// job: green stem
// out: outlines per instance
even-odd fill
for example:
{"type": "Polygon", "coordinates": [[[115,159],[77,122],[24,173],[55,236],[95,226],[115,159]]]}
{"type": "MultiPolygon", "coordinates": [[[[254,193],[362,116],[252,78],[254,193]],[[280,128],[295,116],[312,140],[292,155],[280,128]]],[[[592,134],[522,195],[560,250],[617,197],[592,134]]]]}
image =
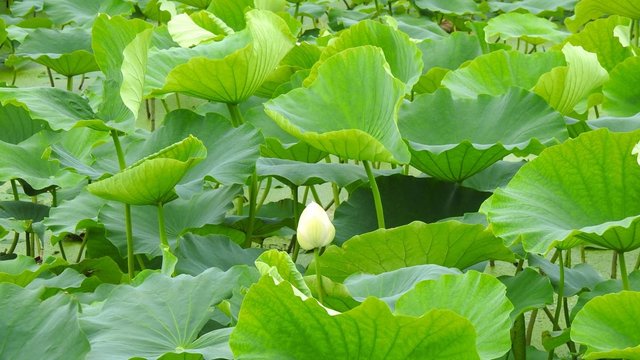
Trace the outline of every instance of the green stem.
{"type": "Polygon", "coordinates": [[[157,207],[158,227],[159,231],[159,235],[161,244],[168,247],[169,245],[168,239],[166,233],[165,220],[162,202],[157,205],[157,207]]]}
{"type": "Polygon", "coordinates": [[[267,177],[267,181],[261,197],[256,206],[256,212],[258,212],[264,203],[270,191],[272,183],[272,179],[271,177],[267,177]]]}
{"type": "Polygon", "coordinates": [[[48,66],[47,68],[47,72],[51,87],[55,87],[55,84],[51,70],[48,66]]]}
{"type": "Polygon", "coordinates": [[[68,76],[67,78],[66,87],[67,91],[73,91],[73,76],[68,76]]]}
{"type": "Polygon", "coordinates": [[[315,202],[324,208],[324,207],[318,194],[313,184],[309,186],[310,192],[311,192],[315,202]]]}
{"type": "Polygon", "coordinates": [[[294,16],[292,17],[297,18],[299,13],[300,2],[297,2],[295,6],[294,16]]]}
{"type": "Polygon", "coordinates": [[[527,346],[531,345],[531,341],[534,328],[536,320],[538,313],[538,309],[534,309],[531,313],[531,314],[529,318],[529,323],[527,324],[526,339],[526,344],[527,346]]]}
{"type": "Polygon", "coordinates": [[[240,111],[239,108],[238,104],[228,103],[227,102],[227,107],[231,117],[233,127],[238,127],[244,123],[244,120],[240,111]]]}
{"type": "Polygon", "coordinates": [[[14,234],[14,238],[8,250],[8,254],[13,254],[16,248],[19,241],[20,235],[20,233],[16,231],[14,234]]]}
{"type": "Polygon", "coordinates": [[[625,259],[624,252],[619,252],[618,255],[618,261],[620,268],[621,278],[622,280],[623,290],[630,290],[628,276],[626,265],[626,261],[625,259]]]}
{"type": "Polygon", "coordinates": [[[380,13],[380,6],[378,0],[374,0],[376,11],[376,15],[377,17],[380,13]]]}
{"type": "Polygon", "coordinates": [[[513,326],[511,330],[512,348],[513,354],[515,360],[526,360],[526,335],[524,314],[520,314],[515,320],[513,326]]]}
{"type": "Polygon", "coordinates": [[[166,100],[164,99],[160,99],[162,105],[166,115],[167,114],[170,112],[170,109],[168,105],[166,100]]]}
{"type": "Polygon", "coordinates": [[[88,240],[88,236],[85,235],[83,238],[82,242],[79,249],[78,254],[76,258],[76,263],[79,263],[81,259],[88,240]]]}
{"type": "Polygon", "coordinates": [[[26,247],[25,252],[26,256],[31,256],[31,247],[30,234],[27,230],[25,233],[26,239],[26,247]]]}
{"type": "MultiPolygon", "coordinates": [[[[293,205],[294,227],[297,229],[299,218],[298,204],[299,200],[298,190],[298,186],[292,186],[291,189],[293,201],[293,205]]],[[[295,263],[298,257],[300,248],[297,239],[297,235],[293,235],[291,241],[289,248],[292,252],[292,261],[295,263]]]]}
{"type": "Polygon", "coordinates": [[[13,197],[15,201],[19,201],[19,194],[16,181],[15,179],[11,179],[10,181],[12,190],[13,197]]]}
{"type": "Polygon", "coordinates": [[[375,177],[371,169],[371,167],[368,161],[362,161],[363,165],[368,176],[370,185],[373,195],[374,203],[376,211],[376,215],[378,224],[378,228],[385,228],[385,223],[383,210],[381,198],[380,194],[375,177]]]}
{"type": "Polygon", "coordinates": [[[249,189],[249,214],[248,223],[245,235],[244,247],[247,248],[251,247],[253,234],[254,226],[256,215],[256,208],[258,192],[258,181],[255,168],[251,177],[249,189]]]}
{"type": "Polygon", "coordinates": [[[314,252],[315,267],[316,273],[316,279],[318,295],[318,299],[320,303],[320,304],[324,305],[324,291],[321,273],[320,266],[319,261],[320,263],[320,255],[319,257],[320,249],[315,247],[314,252]]]}
{"type": "Polygon", "coordinates": [[[610,278],[612,279],[617,279],[618,253],[614,251],[612,255],[611,268],[611,273],[610,278]]]}
{"type": "Polygon", "coordinates": [[[555,311],[554,316],[553,330],[560,330],[559,321],[562,309],[563,300],[564,296],[564,285],[565,277],[564,264],[564,260],[561,251],[563,250],[558,249],[559,254],[558,258],[559,264],[559,276],[557,304],[555,311]]]}
{"type": "MultiPolygon", "coordinates": [[[[127,253],[128,275],[130,280],[133,279],[135,266],[132,227],[131,206],[128,204],[124,204],[125,212],[125,228],[127,247],[127,253]]],[[[111,130],[110,133],[113,140],[117,156],[119,167],[121,171],[126,168],[126,164],[123,150],[116,130],[111,130]]]]}
{"type": "Polygon", "coordinates": [[[175,93],[176,105],[178,109],[182,108],[181,106],[181,102],[180,98],[179,93],[175,93]]]}
{"type": "MultiPolygon", "coordinates": [[[[53,207],[57,207],[57,193],[56,188],[53,188],[50,192],[52,196],[52,201],[51,206],[53,207]]],[[[58,243],[59,249],[62,257],[66,262],[67,258],[66,253],[63,244],[63,239],[61,239],[58,243]]]]}

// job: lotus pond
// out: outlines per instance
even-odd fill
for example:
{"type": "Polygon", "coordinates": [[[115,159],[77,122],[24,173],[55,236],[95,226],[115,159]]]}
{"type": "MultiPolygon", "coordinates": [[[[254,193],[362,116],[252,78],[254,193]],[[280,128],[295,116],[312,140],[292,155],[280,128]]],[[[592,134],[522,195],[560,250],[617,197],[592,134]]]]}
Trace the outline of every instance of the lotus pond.
{"type": "Polygon", "coordinates": [[[66,0],[5,0],[0,14],[0,315],[0,359],[451,359],[640,359],[640,158],[640,0],[66,0]]]}

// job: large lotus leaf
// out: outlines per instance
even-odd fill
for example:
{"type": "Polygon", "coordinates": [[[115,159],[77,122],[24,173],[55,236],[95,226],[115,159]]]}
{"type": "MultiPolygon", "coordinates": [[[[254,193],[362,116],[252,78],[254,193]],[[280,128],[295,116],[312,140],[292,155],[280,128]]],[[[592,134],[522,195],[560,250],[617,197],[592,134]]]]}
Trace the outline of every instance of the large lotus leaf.
{"type": "Polygon", "coordinates": [[[475,328],[477,336],[477,349],[481,359],[494,359],[504,355],[511,348],[510,329],[511,322],[509,315],[513,309],[513,306],[506,296],[506,287],[492,276],[474,271],[470,271],[462,275],[442,275],[438,280],[428,280],[418,284],[415,289],[408,292],[401,297],[396,304],[396,313],[413,316],[419,316],[435,309],[445,309],[453,311],[471,321],[475,328]]]}
{"type": "Polygon", "coordinates": [[[412,103],[405,103],[401,109],[398,126],[412,153],[411,165],[424,172],[440,179],[459,182],[486,168],[510,153],[515,153],[519,155],[536,154],[543,150],[546,145],[554,145],[568,137],[563,117],[552,109],[541,97],[522,89],[512,88],[506,94],[494,97],[480,94],[477,99],[454,99],[448,89],[442,89],[433,94],[426,94],[416,97],[412,103]]]}
{"type": "MultiPolygon", "coordinates": [[[[463,269],[488,259],[511,261],[515,258],[513,253],[496,237],[482,225],[463,224],[454,220],[428,224],[417,222],[391,229],[381,229],[365,234],[354,236],[340,247],[333,245],[327,248],[320,259],[321,274],[337,281],[342,281],[350,275],[356,273],[378,274],[410,266],[432,264],[463,269]]],[[[310,266],[308,273],[315,273],[315,267],[310,266]]]]}
{"type": "Polygon", "coordinates": [[[408,92],[418,80],[422,72],[423,65],[421,61],[422,54],[418,48],[405,33],[376,21],[370,20],[364,20],[345,30],[324,49],[318,62],[314,66],[311,73],[304,83],[306,87],[313,82],[317,76],[317,70],[320,65],[330,57],[343,50],[350,48],[367,45],[375,46],[381,48],[383,52],[392,74],[404,83],[408,92]]]}
{"type": "MultiPolygon", "coordinates": [[[[92,29],[92,46],[98,66],[105,75],[106,79],[103,84],[103,100],[99,108],[100,119],[113,120],[115,128],[127,132],[132,131],[134,126],[134,116],[121,99],[121,87],[123,83],[124,76],[131,77],[131,71],[128,67],[121,71],[125,57],[125,49],[136,37],[141,32],[152,27],[150,24],[139,19],[126,19],[120,16],[109,16],[102,14],[97,17],[92,29]]],[[[129,61],[131,61],[132,52],[139,47],[132,44],[133,49],[129,49],[127,56],[129,61]]],[[[138,42],[143,42],[144,38],[139,38],[138,42]]],[[[139,63],[144,59],[138,59],[139,63]]],[[[138,46],[144,49],[143,45],[138,46]]],[[[134,81],[130,79],[126,81],[134,81]]]]}
{"type": "Polygon", "coordinates": [[[580,27],[591,20],[597,19],[605,15],[618,15],[633,19],[640,19],[640,4],[635,0],[620,0],[613,2],[610,1],[604,2],[597,0],[580,0],[575,7],[575,15],[572,17],[565,20],[566,27],[573,32],[577,32],[580,27]]]}
{"type": "MultiPolygon", "coordinates": [[[[470,212],[476,212],[482,203],[490,194],[463,187],[456,183],[447,182],[431,178],[421,178],[397,174],[390,176],[378,176],[376,180],[381,194],[386,226],[390,228],[408,224],[413,221],[433,222],[451,217],[460,216],[470,212]]],[[[361,187],[351,193],[348,200],[341,203],[335,212],[334,221],[336,228],[335,244],[340,244],[354,236],[378,229],[374,202],[371,190],[367,187],[361,187]]]]}
{"type": "Polygon", "coordinates": [[[46,205],[25,201],[0,201],[0,229],[4,227],[6,230],[10,230],[18,232],[24,232],[31,228],[32,224],[43,220],[49,213],[50,207],[46,205]]]}
{"type": "Polygon", "coordinates": [[[290,284],[285,281],[276,286],[271,278],[265,276],[249,290],[240,311],[238,323],[230,339],[230,344],[236,359],[264,358],[279,359],[409,359],[478,359],[475,344],[476,337],[472,326],[469,321],[447,310],[435,310],[417,318],[392,315],[386,304],[374,298],[367,299],[363,304],[347,312],[332,316],[312,298],[304,300],[295,295],[290,284]]]}
{"type": "MultiPolygon", "coordinates": [[[[584,306],[587,303],[593,299],[600,296],[613,293],[617,293],[623,290],[623,285],[621,279],[609,279],[600,282],[594,286],[591,291],[587,291],[581,292],[575,305],[571,309],[571,319],[575,318],[575,316],[584,306]]],[[[640,271],[633,271],[628,275],[629,285],[629,290],[640,291],[640,271]]]]}
{"type": "Polygon", "coordinates": [[[294,39],[284,21],[274,13],[260,10],[252,10],[247,13],[247,35],[250,40],[247,45],[221,59],[202,57],[195,57],[171,70],[166,78],[166,82],[159,93],[174,92],[181,92],[193,96],[209,100],[230,103],[238,103],[247,99],[258,89],[287,53],[294,46],[294,39]]]}
{"type": "Polygon", "coordinates": [[[492,192],[497,188],[506,186],[508,183],[522,166],[527,162],[524,161],[499,161],[477,174],[465,180],[461,185],[468,188],[486,192],[492,192]]]}
{"type": "MultiPolygon", "coordinates": [[[[166,231],[169,243],[173,246],[180,241],[180,237],[189,231],[201,228],[208,224],[223,224],[225,213],[233,206],[232,202],[241,190],[241,186],[231,186],[201,192],[188,199],[179,198],[165,205],[164,210],[166,231]]],[[[149,254],[155,256],[160,255],[158,244],[159,235],[157,214],[155,208],[148,206],[135,206],[131,208],[132,218],[136,225],[133,229],[133,234],[135,239],[134,248],[136,254],[149,254]]],[[[118,249],[119,253],[125,256],[127,252],[125,228],[125,222],[122,205],[111,202],[100,209],[98,220],[105,226],[107,239],[118,249]]]]}
{"type": "Polygon", "coordinates": [[[125,0],[97,0],[93,1],[77,0],[45,0],[45,4],[44,9],[48,17],[57,25],[65,25],[70,23],[74,23],[79,26],[89,28],[95,19],[99,14],[104,14],[109,16],[124,15],[130,15],[134,10],[132,2],[125,0]]]}
{"type": "Polygon", "coordinates": [[[179,261],[176,267],[177,273],[183,273],[192,275],[196,275],[203,272],[209,268],[215,267],[226,271],[233,266],[241,264],[248,265],[253,265],[255,260],[264,250],[255,248],[243,249],[232,241],[227,236],[219,235],[202,236],[191,234],[185,234],[183,238],[179,240],[179,248],[174,252],[179,261]]]}
{"type": "Polygon", "coordinates": [[[597,297],[587,303],[582,310],[578,312],[571,326],[571,340],[588,346],[584,357],[586,359],[619,358],[630,359],[640,359],[640,331],[638,331],[638,324],[636,320],[640,317],[640,292],[623,291],[621,292],[597,297]]]}
{"type": "Polygon", "coordinates": [[[506,294],[511,303],[515,306],[510,316],[513,321],[520,315],[530,310],[543,308],[544,306],[552,304],[554,299],[553,295],[554,291],[549,278],[540,274],[531,268],[526,268],[522,271],[514,276],[508,276],[500,277],[499,280],[507,286],[506,294]]]}
{"type": "Polygon", "coordinates": [[[548,12],[555,12],[559,10],[570,10],[574,8],[577,0],[525,0],[509,2],[503,2],[499,0],[488,1],[488,4],[492,11],[502,11],[506,13],[518,10],[525,10],[533,14],[537,15],[548,12]]]}
{"type": "Polygon", "coordinates": [[[35,120],[30,117],[28,111],[21,107],[8,104],[5,106],[0,106],[0,128],[3,130],[0,133],[0,142],[3,142],[11,144],[17,144],[27,139],[44,128],[44,120],[35,120]]]}
{"type": "Polygon", "coordinates": [[[226,272],[212,268],[196,276],[182,275],[172,278],[156,273],[147,277],[143,283],[135,287],[124,285],[114,288],[100,308],[87,311],[81,318],[81,324],[91,343],[90,359],[99,359],[130,358],[136,356],[155,359],[168,352],[204,354],[207,358],[230,358],[229,349],[209,348],[212,344],[199,337],[200,332],[213,314],[213,306],[232,296],[232,290],[250,285],[256,278],[255,270],[243,266],[232,268],[226,272]]]}
{"type": "Polygon", "coordinates": [[[399,297],[414,288],[417,283],[426,280],[435,280],[444,274],[459,274],[460,270],[430,264],[405,267],[376,275],[368,274],[355,274],[348,277],[344,283],[350,295],[356,300],[362,302],[370,295],[386,302],[393,311],[395,304],[399,297]]]}
{"type": "Polygon", "coordinates": [[[0,174],[0,181],[7,181],[18,178],[24,180],[33,188],[37,190],[58,186],[61,187],[71,187],[76,185],[82,181],[82,177],[62,169],[57,162],[44,159],[43,156],[49,144],[46,134],[39,133],[17,145],[5,143],[0,141],[0,174]]]}
{"type": "Polygon", "coordinates": [[[192,6],[202,9],[207,8],[211,2],[213,0],[176,0],[176,1],[192,6]]]}
{"type": "Polygon", "coordinates": [[[576,46],[580,46],[587,51],[593,53],[597,54],[599,62],[607,71],[611,71],[616,65],[633,55],[631,49],[623,46],[617,38],[613,36],[615,28],[620,25],[627,26],[630,24],[630,19],[618,16],[611,16],[606,18],[593,21],[587,24],[583,30],[578,33],[572,35],[566,40],[570,43],[576,46]]]}
{"type": "Polygon", "coordinates": [[[55,88],[50,88],[38,87],[36,88],[0,88],[0,101],[3,106],[13,105],[25,108],[29,113],[32,119],[46,121],[53,130],[68,130],[76,126],[79,121],[88,120],[92,120],[96,118],[87,100],[79,95],[74,93],[55,88]]]}
{"type": "Polygon", "coordinates": [[[540,76],[555,67],[566,65],[562,52],[552,51],[530,54],[526,54],[516,51],[499,50],[476,58],[463,68],[447,73],[442,81],[442,85],[450,89],[456,97],[475,97],[479,94],[499,95],[505,93],[513,86],[529,89],[533,88],[540,76]]]}
{"type": "Polygon", "coordinates": [[[39,277],[50,272],[52,269],[67,265],[66,261],[58,257],[49,257],[43,260],[42,264],[36,264],[34,257],[19,255],[14,259],[0,261],[0,283],[11,283],[22,287],[26,286],[39,277]]]}
{"type": "Polygon", "coordinates": [[[592,91],[599,87],[607,81],[609,77],[608,72],[600,64],[595,54],[585,51],[581,46],[574,46],[569,43],[564,46],[562,51],[565,55],[567,66],[557,67],[547,73],[542,75],[534,88],[534,92],[541,96],[555,109],[559,112],[565,115],[572,113],[576,104],[587,97],[592,91]]]}
{"type": "Polygon", "coordinates": [[[441,28],[438,23],[427,17],[421,17],[405,14],[394,14],[393,19],[394,21],[389,23],[396,23],[398,28],[402,31],[408,34],[410,38],[418,40],[431,39],[437,40],[448,36],[448,33],[441,28]]]}
{"type": "Polygon", "coordinates": [[[246,27],[248,21],[245,17],[245,12],[254,7],[254,0],[219,0],[215,1],[211,1],[207,10],[211,11],[214,15],[221,19],[235,31],[240,31],[246,27]]]}
{"type": "Polygon", "coordinates": [[[527,13],[518,13],[515,12],[502,14],[489,20],[485,29],[485,37],[487,41],[498,38],[502,40],[514,39],[521,39],[529,43],[536,45],[540,45],[547,42],[558,43],[566,38],[568,34],[562,31],[558,30],[558,25],[546,19],[527,13]]]}
{"type": "Polygon", "coordinates": [[[302,275],[298,270],[290,255],[287,252],[271,249],[260,255],[255,264],[256,267],[262,275],[268,275],[273,278],[277,282],[285,281],[289,283],[306,296],[311,296],[311,292],[302,275]]]}
{"type": "MultiPolygon", "coordinates": [[[[598,284],[603,281],[602,277],[598,271],[590,264],[582,263],[570,268],[564,268],[564,296],[569,297],[577,294],[585,290],[591,290],[598,284]]],[[[539,268],[548,278],[556,289],[560,281],[559,266],[540,256],[529,254],[528,261],[530,267],[539,268]]]]}
{"type": "Polygon", "coordinates": [[[191,135],[185,139],[167,147],[154,154],[150,155],[111,177],[90,184],[87,188],[93,194],[109,200],[113,200],[133,205],[157,205],[173,200],[176,196],[173,188],[179,183],[190,168],[206,157],[207,151],[203,143],[191,135]]]}
{"type": "Polygon", "coordinates": [[[521,239],[526,251],[543,254],[563,241],[571,243],[582,240],[619,251],[629,251],[640,247],[640,242],[634,234],[640,223],[637,219],[640,214],[640,169],[631,151],[640,138],[640,132],[624,133],[610,133],[606,128],[582,134],[577,138],[547,149],[537,158],[522,167],[506,187],[495,191],[493,197],[482,206],[496,235],[512,243],[521,239]]]}
{"type": "Polygon", "coordinates": [[[483,50],[481,45],[481,41],[476,35],[472,35],[462,32],[454,32],[449,36],[437,40],[427,39],[417,44],[418,48],[422,51],[422,57],[424,65],[423,73],[433,68],[456,69],[465,62],[473,59],[483,54],[483,50]]]}
{"type": "Polygon", "coordinates": [[[7,359],[34,359],[41,358],[46,351],[46,357],[60,359],[68,358],[79,359],[84,358],[89,350],[89,342],[79,326],[77,315],[77,305],[66,295],[58,295],[41,302],[40,297],[44,292],[44,288],[36,290],[27,290],[12,284],[0,284],[0,308],[3,314],[0,318],[0,354],[7,359]]]}
{"type": "Polygon", "coordinates": [[[478,4],[472,0],[415,0],[415,4],[418,8],[435,12],[439,12],[445,14],[453,14],[460,15],[478,13],[479,9],[478,4]]]}
{"type": "Polygon", "coordinates": [[[234,31],[208,11],[200,11],[189,15],[185,14],[180,14],[172,17],[167,26],[172,39],[182,47],[190,47],[206,41],[215,40],[220,40],[224,35],[233,33],[234,31]]]}
{"type": "Polygon", "coordinates": [[[634,56],[628,58],[619,64],[611,71],[609,81],[603,85],[603,89],[604,99],[602,107],[604,112],[608,115],[617,116],[629,116],[634,115],[640,112],[640,106],[637,100],[640,95],[640,89],[634,85],[640,80],[640,58],[634,56]]]}
{"type": "Polygon", "coordinates": [[[11,15],[18,17],[24,17],[27,15],[37,12],[42,11],[44,4],[44,0],[22,0],[24,1],[15,2],[11,3],[10,5],[11,15]]]}
{"type": "Polygon", "coordinates": [[[318,78],[307,88],[298,88],[265,103],[266,111],[284,130],[317,148],[344,158],[395,163],[407,163],[410,159],[410,155],[397,129],[397,113],[404,91],[404,84],[390,74],[382,50],[372,46],[362,46],[345,50],[327,59],[318,69],[318,78]],[[376,89],[365,97],[359,89],[376,89]]]}
{"type": "Polygon", "coordinates": [[[345,187],[358,181],[367,182],[368,178],[362,166],[358,166],[350,164],[328,163],[317,163],[311,164],[294,161],[271,158],[260,158],[256,164],[257,174],[261,177],[274,177],[280,181],[291,186],[305,186],[321,184],[330,182],[334,183],[340,187],[345,187]]]}
{"type": "Polygon", "coordinates": [[[39,63],[52,69],[62,75],[67,76],[73,76],[99,70],[91,50],[91,38],[88,30],[70,27],[61,30],[47,29],[42,28],[36,29],[30,33],[16,50],[16,55],[29,58],[39,63]]]}
{"type": "Polygon", "coordinates": [[[122,68],[121,66],[122,78],[122,84],[120,90],[120,96],[124,104],[131,112],[134,117],[137,121],[144,94],[144,84],[147,67],[148,57],[148,50],[152,40],[153,30],[147,29],[137,34],[133,40],[123,49],[122,68]]]}
{"type": "Polygon", "coordinates": [[[182,180],[177,191],[182,194],[181,187],[186,187],[190,185],[200,185],[203,179],[212,180],[225,185],[238,184],[244,184],[246,180],[252,173],[259,155],[259,147],[263,140],[258,131],[250,125],[243,125],[237,128],[232,127],[228,120],[217,114],[210,113],[205,116],[201,116],[189,110],[177,110],[168,114],[164,119],[163,126],[157,129],[145,142],[140,151],[139,156],[145,156],[161,149],[192,134],[196,134],[206,147],[207,157],[195,166],[189,172],[182,180]]]}

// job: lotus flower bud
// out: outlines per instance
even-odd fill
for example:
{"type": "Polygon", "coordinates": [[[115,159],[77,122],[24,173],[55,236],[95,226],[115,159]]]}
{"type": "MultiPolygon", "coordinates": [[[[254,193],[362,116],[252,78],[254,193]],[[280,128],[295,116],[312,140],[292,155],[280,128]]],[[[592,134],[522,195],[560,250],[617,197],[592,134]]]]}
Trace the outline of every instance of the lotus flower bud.
{"type": "Polygon", "coordinates": [[[297,239],[302,249],[309,250],[325,246],[331,243],[335,236],[335,228],[332,223],[327,214],[321,206],[314,202],[312,202],[306,206],[300,217],[297,229],[297,239]]]}
{"type": "Polygon", "coordinates": [[[632,150],[632,155],[637,155],[637,161],[640,166],[640,142],[638,142],[634,147],[632,150]]]}

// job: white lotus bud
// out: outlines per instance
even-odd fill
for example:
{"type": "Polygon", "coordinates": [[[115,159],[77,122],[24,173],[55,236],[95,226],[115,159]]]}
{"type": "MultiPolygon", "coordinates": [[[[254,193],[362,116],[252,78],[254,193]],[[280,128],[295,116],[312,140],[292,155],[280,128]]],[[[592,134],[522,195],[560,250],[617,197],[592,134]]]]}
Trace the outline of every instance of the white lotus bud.
{"type": "Polygon", "coordinates": [[[632,150],[632,155],[637,155],[637,161],[640,166],[640,142],[638,142],[634,147],[632,150]]]}
{"type": "Polygon", "coordinates": [[[327,214],[321,206],[314,202],[312,202],[306,206],[300,217],[297,229],[297,239],[302,249],[309,250],[325,246],[331,243],[335,236],[335,228],[332,223],[327,214]]]}

